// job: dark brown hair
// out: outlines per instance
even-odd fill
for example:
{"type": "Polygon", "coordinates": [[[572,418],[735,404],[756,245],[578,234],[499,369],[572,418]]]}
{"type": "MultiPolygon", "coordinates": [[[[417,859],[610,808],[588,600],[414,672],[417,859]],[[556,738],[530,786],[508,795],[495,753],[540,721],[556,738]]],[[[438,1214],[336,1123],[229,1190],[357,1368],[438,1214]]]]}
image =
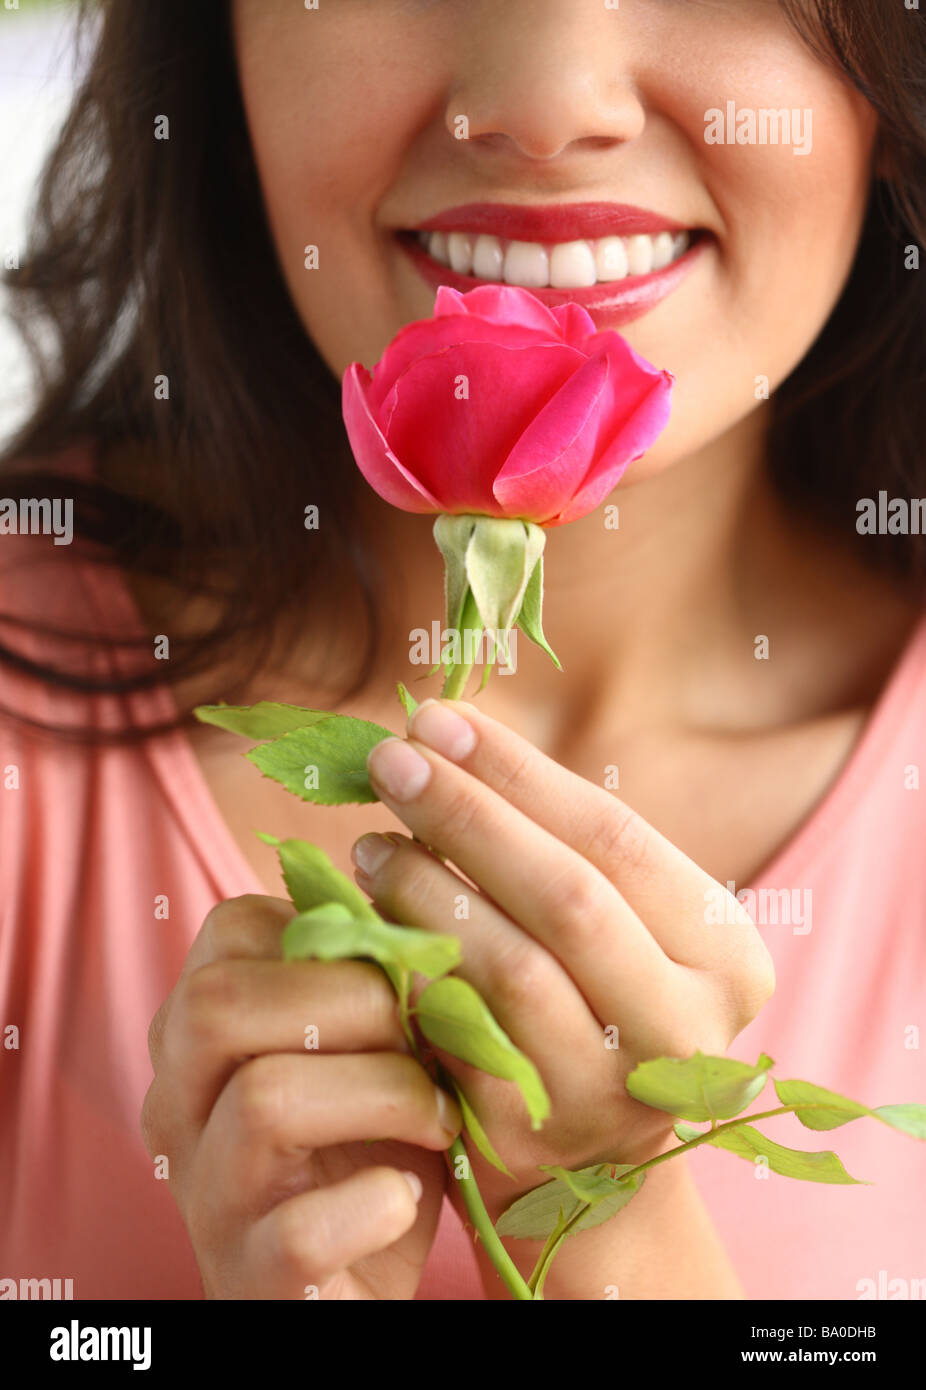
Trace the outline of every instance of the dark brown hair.
{"type": "MultiPolygon", "coordinates": [[[[81,0],[81,27],[102,26],[88,70],[41,177],[24,262],[5,279],[40,378],[39,403],[0,459],[5,493],[67,495],[75,498],[75,538],[103,561],[172,580],[185,594],[217,597],[220,616],[165,663],[143,658],[129,675],[100,676],[29,660],[13,645],[0,644],[0,662],[45,681],[85,690],[126,691],[208,670],[235,651],[267,652],[267,613],[302,629],[332,601],[325,575],[336,575],[340,593],[352,579],[368,633],[347,694],[361,688],[377,656],[372,599],[382,593],[354,508],[359,476],[350,462],[340,416],[340,389],[298,319],[279,269],[265,218],[237,81],[226,0],[81,0]],[[54,456],[80,442],[136,447],[157,469],[158,501],[91,480],[78,484],[55,471],[54,456]],[[325,521],[317,532],[306,532],[302,515],[307,504],[318,504],[325,521]],[[170,140],[154,139],[155,118],[169,116],[170,140]],[[169,378],[170,401],[155,399],[155,377],[169,378]]],[[[880,117],[880,163],[851,280],[814,346],[773,398],[767,461],[778,486],[794,505],[853,537],[859,496],[926,494],[926,277],[905,269],[905,248],[926,239],[926,31],[922,15],[890,0],[848,5],[832,0],[782,0],[783,8],[810,44],[864,94],[880,117]]],[[[865,556],[919,592],[926,574],[926,538],[865,538],[865,556]]]]}

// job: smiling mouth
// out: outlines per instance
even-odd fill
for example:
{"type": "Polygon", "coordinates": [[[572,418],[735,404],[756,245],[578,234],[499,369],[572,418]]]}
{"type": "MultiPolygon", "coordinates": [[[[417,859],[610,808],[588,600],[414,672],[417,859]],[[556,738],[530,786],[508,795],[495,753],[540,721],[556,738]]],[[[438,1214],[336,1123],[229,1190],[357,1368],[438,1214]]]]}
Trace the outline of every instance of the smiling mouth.
{"type": "Polygon", "coordinates": [[[686,227],[655,214],[619,205],[570,205],[548,209],[473,205],[437,216],[427,226],[394,232],[399,246],[432,290],[445,286],[464,294],[486,285],[505,285],[526,289],[549,308],[575,303],[589,312],[599,330],[617,328],[643,316],[672,294],[686,279],[707,248],[717,243],[713,233],[702,227],[686,227]]]}
{"type": "Polygon", "coordinates": [[[433,263],[458,275],[486,283],[505,284],[529,289],[578,290],[648,276],[672,266],[683,257],[700,234],[696,231],[664,232],[551,242],[511,240],[488,234],[436,230],[402,232],[399,237],[418,246],[433,263]]]}

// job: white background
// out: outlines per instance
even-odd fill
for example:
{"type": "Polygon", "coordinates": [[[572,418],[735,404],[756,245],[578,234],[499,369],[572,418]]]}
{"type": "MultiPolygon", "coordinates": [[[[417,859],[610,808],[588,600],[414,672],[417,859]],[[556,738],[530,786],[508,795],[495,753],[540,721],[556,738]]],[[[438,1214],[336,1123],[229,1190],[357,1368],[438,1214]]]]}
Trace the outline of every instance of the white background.
{"type": "MultiPolygon", "coordinates": [[[[0,255],[4,264],[11,247],[17,247],[22,260],[27,214],[37,175],[48,149],[66,113],[75,83],[76,62],[73,41],[73,8],[67,3],[49,3],[34,8],[6,9],[4,0],[0,0],[0,255]]],[[[29,411],[30,379],[26,357],[7,315],[5,291],[0,290],[0,444],[29,411]]]]}

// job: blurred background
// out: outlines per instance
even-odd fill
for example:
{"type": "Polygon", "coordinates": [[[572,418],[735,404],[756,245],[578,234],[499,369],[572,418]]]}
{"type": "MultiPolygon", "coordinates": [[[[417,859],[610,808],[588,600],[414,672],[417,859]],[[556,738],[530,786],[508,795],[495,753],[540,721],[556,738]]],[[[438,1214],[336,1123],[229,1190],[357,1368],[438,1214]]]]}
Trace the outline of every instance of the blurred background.
{"type": "MultiPolygon", "coordinates": [[[[76,6],[71,0],[0,0],[0,262],[6,267],[15,255],[22,259],[27,215],[39,169],[63,120],[82,65],[74,49],[76,6]]],[[[0,287],[0,446],[28,412],[31,397],[30,376],[19,341],[8,319],[6,291],[0,287]]]]}

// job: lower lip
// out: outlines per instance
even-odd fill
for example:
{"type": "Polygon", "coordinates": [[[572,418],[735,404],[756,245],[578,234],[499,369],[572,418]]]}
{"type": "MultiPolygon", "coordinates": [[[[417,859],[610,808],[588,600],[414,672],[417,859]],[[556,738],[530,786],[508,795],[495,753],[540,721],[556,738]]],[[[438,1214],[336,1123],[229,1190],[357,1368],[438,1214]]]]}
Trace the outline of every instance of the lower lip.
{"type": "MultiPolygon", "coordinates": [[[[642,317],[675,290],[687,276],[712,238],[707,233],[699,233],[689,249],[676,261],[659,271],[576,289],[531,288],[529,292],[550,307],[571,303],[579,304],[592,316],[599,331],[616,327],[642,317]]],[[[421,246],[416,234],[400,233],[397,240],[429,285],[436,290],[441,284],[465,293],[485,285],[500,283],[461,274],[439,264],[421,246]]]]}

